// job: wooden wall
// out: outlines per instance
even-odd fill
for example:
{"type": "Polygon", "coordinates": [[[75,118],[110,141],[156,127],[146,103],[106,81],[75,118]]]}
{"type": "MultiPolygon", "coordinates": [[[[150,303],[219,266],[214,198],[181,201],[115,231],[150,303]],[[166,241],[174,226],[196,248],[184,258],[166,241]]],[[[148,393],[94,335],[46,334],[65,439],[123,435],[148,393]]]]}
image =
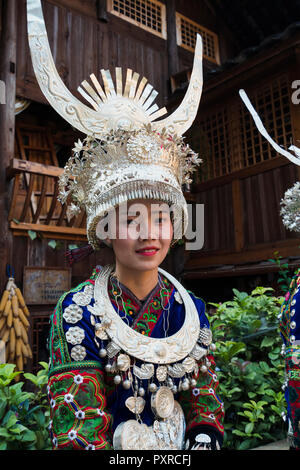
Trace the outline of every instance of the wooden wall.
{"type": "MultiPolygon", "coordinates": [[[[119,66],[125,69],[129,67],[147,78],[159,93],[157,102],[161,107],[166,104],[169,94],[168,58],[167,51],[167,41],[158,37],[108,13],[108,22],[97,20],[96,0],[43,0],[43,9],[51,48],[58,71],[68,87],[75,95],[78,85],[92,73],[99,75],[101,67],[113,71],[114,67],[119,66]]],[[[17,95],[42,102],[45,100],[37,87],[30,60],[26,30],[26,7],[25,0],[19,0],[18,31],[17,82],[17,95]]],[[[189,17],[215,32],[220,34],[221,55],[224,61],[229,54],[224,52],[226,47],[229,51],[232,43],[228,32],[223,24],[207,6],[205,1],[193,0],[186,2],[176,0],[176,9],[181,13],[189,17]]],[[[192,64],[194,54],[178,46],[179,64],[179,71],[189,68],[192,64]]]]}

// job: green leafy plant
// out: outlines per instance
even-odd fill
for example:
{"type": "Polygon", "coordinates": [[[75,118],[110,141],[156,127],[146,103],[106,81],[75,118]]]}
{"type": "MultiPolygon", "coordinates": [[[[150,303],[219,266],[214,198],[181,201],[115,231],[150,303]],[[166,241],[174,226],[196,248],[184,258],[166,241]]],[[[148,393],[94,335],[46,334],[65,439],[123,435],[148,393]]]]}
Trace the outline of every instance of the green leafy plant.
{"type": "Polygon", "coordinates": [[[286,405],[282,388],[284,377],[284,364],[280,353],[281,349],[281,340],[278,330],[278,316],[283,297],[274,297],[272,293],[273,289],[269,287],[257,287],[250,294],[233,289],[233,300],[225,302],[221,304],[211,303],[217,310],[210,320],[212,331],[217,348],[215,354],[218,375],[220,383],[219,393],[224,402],[225,410],[225,426],[224,448],[240,450],[244,450],[285,438],[286,434],[285,424],[282,417],[286,409],[286,405]]]}
{"type": "Polygon", "coordinates": [[[23,377],[33,384],[34,392],[29,392],[24,390],[24,382],[20,381],[14,384],[14,378],[18,375],[22,375],[21,372],[15,372],[15,364],[0,364],[0,450],[43,450],[51,448],[48,428],[50,415],[49,408],[47,401],[47,396],[44,390],[47,380],[48,365],[44,362],[40,362],[42,369],[38,371],[37,375],[29,373],[23,373],[23,377]]]}
{"type": "Polygon", "coordinates": [[[280,287],[282,293],[285,293],[289,288],[292,278],[297,271],[297,269],[293,271],[289,267],[288,263],[283,263],[281,262],[282,258],[282,256],[280,256],[278,251],[274,251],[274,259],[270,259],[268,260],[279,267],[278,276],[277,282],[280,287]]]}

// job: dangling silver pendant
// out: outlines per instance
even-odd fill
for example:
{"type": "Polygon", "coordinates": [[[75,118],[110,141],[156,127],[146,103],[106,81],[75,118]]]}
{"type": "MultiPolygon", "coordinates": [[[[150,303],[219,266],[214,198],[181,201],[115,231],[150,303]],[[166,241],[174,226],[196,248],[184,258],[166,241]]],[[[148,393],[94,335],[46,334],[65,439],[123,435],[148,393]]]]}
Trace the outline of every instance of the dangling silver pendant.
{"type": "Polygon", "coordinates": [[[167,418],[173,413],[174,405],[174,397],[172,391],[167,387],[163,386],[158,389],[156,393],[151,396],[151,406],[153,411],[158,417],[163,418],[167,418]]]}

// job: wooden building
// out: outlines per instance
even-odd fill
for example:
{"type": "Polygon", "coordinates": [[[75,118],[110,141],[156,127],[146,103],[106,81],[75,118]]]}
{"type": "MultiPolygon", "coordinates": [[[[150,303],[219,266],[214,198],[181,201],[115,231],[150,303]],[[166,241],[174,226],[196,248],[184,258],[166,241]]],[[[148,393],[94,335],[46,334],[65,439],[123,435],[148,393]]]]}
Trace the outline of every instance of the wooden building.
{"type": "MultiPolygon", "coordinates": [[[[300,32],[296,20],[299,15],[297,1],[291,0],[286,8],[282,1],[272,2],[228,1],[205,0],[43,0],[44,14],[51,48],[58,71],[71,92],[77,96],[77,86],[93,72],[100,77],[100,68],[113,70],[117,66],[122,67],[125,74],[127,67],[146,77],[158,92],[157,104],[173,109],[182,99],[192,66],[196,32],[201,32],[204,42],[204,91],[197,119],[186,139],[204,160],[187,197],[191,202],[205,204],[205,237],[203,249],[195,252],[184,252],[182,246],[166,260],[166,267],[182,278],[186,284],[207,301],[222,300],[231,295],[230,289],[247,283],[250,278],[271,271],[272,267],[267,261],[277,249],[282,256],[294,258],[297,265],[299,238],[284,229],[279,216],[279,202],[284,193],[298,178],[298,168],[279,156],[262,140],[238,95],[238,88],[245,88],[256,104],[267,126],[278,142],[286,147],[300,139],[300,107],[291,103],[291,82],[300,78],[299,55],[300,32]],[[266,5],[273,7],[266,12],[266,5]]],[[[0,290],[6,286],[6,263],[14,266],[16,282],[25,291],[29,268],[47,272],[54,268],[63,272],[68,265],[63,255],[69,245],[86,243],[85,220],[84,213],[68,222],[64,208],[56,200],[58,178],[76,140],[82,136],[61,119],[47,103],[39,88],[32,67],[27,38],[25,0],[0,0],[0,84],[5,84],[4,95],[0,87],[0,205],[2,217],[0,236],[0,290]]],[[[49,326],[49,318],[55,303],[49,296],[44,302],[28,304],[31,314],[31,336],[34,370],[39,360],[48,360],[45,344],[49,326]]],[[[70,284],[74,286],[88,277],[93,267],[110,260],[110,252],[98,252],[71,267],[70,284]]]]}

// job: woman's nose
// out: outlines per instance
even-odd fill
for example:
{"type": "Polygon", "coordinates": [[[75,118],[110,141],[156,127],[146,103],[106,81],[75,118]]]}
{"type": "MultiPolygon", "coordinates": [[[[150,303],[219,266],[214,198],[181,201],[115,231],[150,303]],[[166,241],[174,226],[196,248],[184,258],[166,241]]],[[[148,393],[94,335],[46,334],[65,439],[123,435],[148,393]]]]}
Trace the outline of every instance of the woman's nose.
{"type": "Polygon", "coordinates": [[[152,222],[150,218],[147,220],[143,221],[140,226],[140,231],[139,238],[142,240],[158,239],[159,237],[159,231],[157,225],[152,222]]]}

